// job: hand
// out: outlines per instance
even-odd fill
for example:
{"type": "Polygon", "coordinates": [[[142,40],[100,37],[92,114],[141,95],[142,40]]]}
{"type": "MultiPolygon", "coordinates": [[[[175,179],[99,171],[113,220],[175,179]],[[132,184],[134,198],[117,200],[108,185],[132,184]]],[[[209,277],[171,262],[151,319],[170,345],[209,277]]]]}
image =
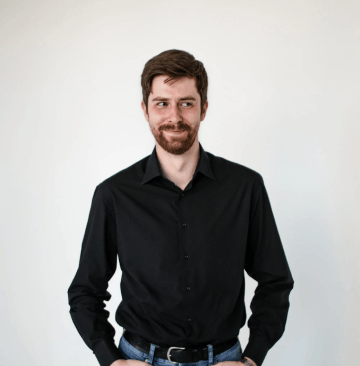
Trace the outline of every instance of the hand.
{"type": "Polygon", "coordinates": [[[126,365],[123,363],[127,360],[121,359],[119,359],[117,360],[110,364],[112,365],[109,366],[121,366],[126,365]]]}
{"type": "Polygon", "coordinates": [[[126,360],[122,359],[120,359],[115,361],[109,366],[145,366],[142,364],[150,365],[147,363],[142,361],[131,359],[126,360]]]}
{"type": "Polygon", "coordinates": [[[144,364],[148,365],[148,366],[150,365],[146,362],[133,359],[130,359],[126,360],[126,365],[120,365],[123,366],[144,366],[144,364]]]}
{"type": "MultiPolygon", "coordinates": [[[[221,361],[223,362],[218,362],[217,365],[220,364],[222,364],[222,366],[240,366],[244,365],[246,366],[243,362],[239,361],[221,361]]],[[[253,366],[257,366],[255,362],[251,359],[248,357],[243,357],[248,360],[253,363],[252,364],[253,366]]]]}
{"type": "MultiPolygon", "coordinates": [[[[251,359],[250,358],[245,356],[244,358],[248,360],[252,363],[253,366],[257,366],[255,362],[251,359]]],[[[240,364],[243,364],[241,361],[240,364]]]]}

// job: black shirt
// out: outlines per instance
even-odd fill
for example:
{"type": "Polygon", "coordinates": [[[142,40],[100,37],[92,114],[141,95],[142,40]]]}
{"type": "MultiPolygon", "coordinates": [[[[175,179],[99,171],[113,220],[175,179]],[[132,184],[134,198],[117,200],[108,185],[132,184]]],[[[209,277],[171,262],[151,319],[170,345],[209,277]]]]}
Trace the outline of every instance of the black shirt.
{"type": "Polygon", "coordinates": [[[151,154],[106,179],[96,186],[82,243],[79,266],[68,291],[71,318],[84,341],[96,356],[101,366],[108,366],[116,360],[125,358],[114,341],[115,330],[108,320],[109,312],[103,308],[112,295],[107,291],[108,283],[116,270],[118,257],[122,275],[120,286],[122,299],[117,309],[115,319],[120,326],[161,347],[217,345],[237,336],[246,321],[244,297],[245,286],[244,271],[259,283],[250,305],[252,313],[248,320],[250,337],[243,354],[261,365],[268,351],[283,335],[289,308],[289,295],[294,283],[279,235],[262,176],[252,169],[206,152],[199,142],[200,156],[193,178],[183,190],[162,175],[155,146],[151,154]]]}

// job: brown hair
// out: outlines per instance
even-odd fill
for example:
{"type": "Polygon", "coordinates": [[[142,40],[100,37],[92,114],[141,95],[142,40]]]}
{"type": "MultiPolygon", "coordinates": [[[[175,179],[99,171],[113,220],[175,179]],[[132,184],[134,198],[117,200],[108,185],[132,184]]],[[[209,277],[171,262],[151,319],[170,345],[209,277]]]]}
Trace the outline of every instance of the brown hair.
{"type": "Polygon", "coordinates": [[[196,60],[193,55],[185,51],[175,49],[171,49],[163,52],[152,58],[146,63],[141,77],[141,81],[143,100],[146,106],[146,110],[148,114],[148,99],[150,94],[152,82],[155,76],[162,75],[168,75],[169,77],[163,82],[167,82],[174,79],[175,80],[184,77],[196,78],[196,84],[197,90],[201,98],[201,111],[203,111],[203,107],[207,100],[208,79],[207,74],[202,62],[196,60]]]}

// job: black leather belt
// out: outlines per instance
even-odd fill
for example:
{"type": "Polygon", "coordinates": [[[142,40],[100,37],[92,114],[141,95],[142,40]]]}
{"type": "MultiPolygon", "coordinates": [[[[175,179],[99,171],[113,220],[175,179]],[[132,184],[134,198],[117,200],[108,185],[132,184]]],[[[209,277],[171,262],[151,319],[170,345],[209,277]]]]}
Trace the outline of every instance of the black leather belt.
{"type": "MultiPolygon", "coordinates": [[[[208,350],[207,345],[203,347],[188,347],[184,348],[180,347],[155,347],[154,356],[159,358],[166,359],[173,363],[187,363],[196,362],[208,359],[208,350]]],[[[150,354],[150,343],[148,342],[138,335],[127,330],[124,330],[123,336],[132,346],[145,353],[150,354]]],[[[214,357],[218,354],[223,352],[235,345],[236,342],[238,342],[238,338],[236,337],[224,343],[217,345],[213,347],[213,355],[214,357]]]]}

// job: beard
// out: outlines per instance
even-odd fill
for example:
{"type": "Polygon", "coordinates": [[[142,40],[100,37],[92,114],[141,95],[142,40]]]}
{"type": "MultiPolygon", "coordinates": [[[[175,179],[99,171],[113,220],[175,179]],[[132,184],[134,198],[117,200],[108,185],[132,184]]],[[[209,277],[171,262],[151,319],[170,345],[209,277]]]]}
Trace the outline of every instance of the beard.
{"type": "Polygon", "coordinates": [[[200,126],[200,122],[193,128],[189,125],[182,122],[177,124],[161,125],[158,130],[154,127],[150,126],[151,131],[154,137],[160,146],[166,151],[170,153],[175,155],[179,155],[183,154],[187,151],[192,147],[197,135],[200,126]],[[176,131],[182,130],[186,130],[182,134],[176,135],[171,135],[166,133],[165,131],[176,131]]]}

